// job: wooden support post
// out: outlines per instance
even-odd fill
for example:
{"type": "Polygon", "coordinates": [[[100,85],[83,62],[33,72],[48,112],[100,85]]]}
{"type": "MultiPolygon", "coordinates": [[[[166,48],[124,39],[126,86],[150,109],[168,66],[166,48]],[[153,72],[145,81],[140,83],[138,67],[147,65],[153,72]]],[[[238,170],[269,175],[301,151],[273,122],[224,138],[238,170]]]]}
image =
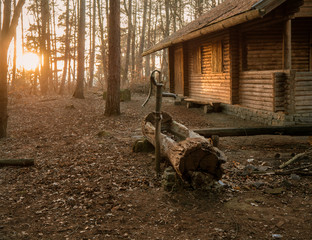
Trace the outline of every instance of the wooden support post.
{"type": "Polygon", "coordinates": [[[287,19],[284,26],[283,39],[283,68],[286,69],[291,69],[291,51],[292,53],[291,45],[292,41],[291,34],[291,19],[287,19]]]}
{"type": "Polygon", "coordinates": [[[169,47],[168,50],[168,56],[169,78],[169,86],[170,92],[172,92],[173,93],[175,88],[174,83],[174,51],[173,47],[169,47]]]}
{"type": "Polygon", "coordinates": [[[156,164],[155,169],[157,174],[161,173],[160,172],[160,168],[161,152],[160,148],[161,144],[160,140],[161,124],[161,118],[162,118],[161,114],[162,96],[162,89],[163,85],[162,84],[158,84],[156,87],[156,102],[155,121],[155,154],[156,164]]]}

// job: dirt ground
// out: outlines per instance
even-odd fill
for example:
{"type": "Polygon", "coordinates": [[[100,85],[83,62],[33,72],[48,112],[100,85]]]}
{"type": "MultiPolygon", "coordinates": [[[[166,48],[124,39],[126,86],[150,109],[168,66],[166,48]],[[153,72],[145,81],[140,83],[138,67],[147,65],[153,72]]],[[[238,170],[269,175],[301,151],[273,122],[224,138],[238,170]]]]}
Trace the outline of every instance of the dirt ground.
{"type": "MultiPolygon", "coordinates": [[[[0,239],[181,239],[185,240],[228,239],[312,239],[312,177],[300,175],[279,175],[266,173],[276,170],[279,164],[289,159],[295,154],[305,152],[310,146],[308,137],[273,136],[225,137],[220,139],[219,148],[227,154],[228,162],[224,164],[225,172],[222,181],[226,186],[217,185],[211,191],[195,190],[185,188],[172,192],[166,192],[161,186],[160,179],[155,177],[153,157],[151,153],[132,153],[132,145],[141,134],[141,121],[145,115],[154,109],[154,100],[144,108],[140,108],[145,96],[134,95],[131,102],[121,102],[122,115],[115,117],[104,117],[104,103],[99,93],[88,93],[83,101],[69,97],[51,96],[46,98],[36,97],[10,97],[9,112],[8,138],[0,141],[0,159],[35,158],[35,167],[0,167],[0,239]],[[260,167],[263,171],[257,174],[253,171],[255,167],[260,167]]],[[[163,109],[171,114],[175,120],[191,128],[260,126],[261,124],[243,120],[220,113],[205,114],[199,109],[188,109],[184,106],[175,106],[170,99],[163,102],[163,109]]]]}

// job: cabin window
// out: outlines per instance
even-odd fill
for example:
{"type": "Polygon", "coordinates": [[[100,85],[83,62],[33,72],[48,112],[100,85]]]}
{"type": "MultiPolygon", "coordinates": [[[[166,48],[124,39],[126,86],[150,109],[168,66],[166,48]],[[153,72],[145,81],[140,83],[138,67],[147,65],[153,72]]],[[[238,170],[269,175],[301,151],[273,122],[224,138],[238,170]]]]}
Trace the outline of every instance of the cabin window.
{"type": "Polygon", "coordinates": [[[213,42],[212,45],[211,50],[212,48],[211,57],[211,66],[212,72],[219,73],[223,72],[223,46],[222,41],[216,41],[218,42],[213,42]]]}

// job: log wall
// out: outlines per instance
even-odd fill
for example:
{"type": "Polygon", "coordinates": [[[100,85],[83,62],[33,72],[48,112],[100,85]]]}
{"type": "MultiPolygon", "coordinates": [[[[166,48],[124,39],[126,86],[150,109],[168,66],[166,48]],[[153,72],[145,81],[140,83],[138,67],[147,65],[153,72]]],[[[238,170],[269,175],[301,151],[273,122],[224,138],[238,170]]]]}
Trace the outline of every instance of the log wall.
{"type": "Polygon", "coordinates": [[[246,71],[240,73],[240,82],[239,86],[240,100],[240,105],[254,109],[270,111],[274,111],[274,93],[273,88],[274,84],[273,77],[273,73],[276,71],[246,71]]]}
{"type": "Polygon", "coordinates": [[[296,16],[294,17],[311,17],[312,15],[312,0],[304,0],[304,4],[300,7],[300,11],[294,15],[296,16]]]}
{"type": "Polygon", "coordinates": [[[282,23],[277,23],[270,25],[266,25],[243,33],[242,42],[243,42],[242,47],[243,47],[242,52],[243,64],[242,68],[246,71],[253,70],[259,71],[266,70],[275,70],[282,69],[283,49],[283,27],[282,23]]]}
{"type": "Polygon", "coordinates": [[[231,69],[230,73],[231,77],[231,103],[234,104],[238,104],[239,102],[239,85],[240,57],[240,50],[239,52],[240,47],[239,34],[236,28],[230,30],[230,59],[231,69]]]}
{"type": "Polygon", "coordinates": [[[305,113],[312,112],[312,72],[296,72],[295,75],[295,81],[294,85],[295,85],[294,95],[295,103],[295,112],[298,113],[305,113]]]}
{"type": "Polygon", "coordinates": [[[310,18],[300,18],[292,20],[292,69],[299,71],[312,71],[312,69],[310,69],[310,65],[312,60],[310,55],[311,53],[311,47],[312,49],[311,43],[312,23],[312,19],[310,18]]]}
{"type": "Polygon", "coordinates": [[[230,67],[229,32],[225,32],[220,34],[194,40],[188,43],[187,48],[188,59],[187,64],[188,91],[190,98],[199,99],[208,101],[215,102],[231,103],[231,90],[230,67]],[[212,44],[217,41],[222,41],[223,63],[222,72],[216,73],[212,71],[212,55],[211,57],[212,49],[212,44]],[[201,60],[202,66],[200,71],[195,72],[195,68],[193,65],[196,59],[198,47],[201,47],[201,60]]]}
{"type": "Polygon", "coordinates": [[[273,95],[274,103],[274,112],[285,112],[287,108],[286,102],[287,100],[287,82],[289,78],[289,71],[285,72],[274,72],[273,75],[273,91],[274,97],[273,95]]]}

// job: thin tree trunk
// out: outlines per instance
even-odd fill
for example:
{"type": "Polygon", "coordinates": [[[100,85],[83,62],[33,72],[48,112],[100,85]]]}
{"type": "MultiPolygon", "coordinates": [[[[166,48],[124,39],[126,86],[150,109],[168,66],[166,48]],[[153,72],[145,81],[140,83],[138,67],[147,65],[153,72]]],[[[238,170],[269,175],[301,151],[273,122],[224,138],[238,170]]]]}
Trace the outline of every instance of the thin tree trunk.
{"type": "MultiPolygon", "coordinates": [[[[17,35],[15,31],[14,38],[14,47],[13,60],[12,77],[12,81],[11,83],[12,89],[15,89],[16,81],[16,67],[17,51],[17,41],[16,39],[17,35]]],[[[13,0],[13,5],[15,8],[16,4],[16,0],[13,0]]]]}
{"type": "MultiPolygon", "coordinates": [[[[49,68],[48,69],[48,89],[53,90],[57,90],[54,87],[54,82],[52,69],[51,50],[51,29],[52,23],[51,25],[50,17],[49,18],[48,16],[47,29],[47,51],[49,68]]],[[[50,16],[50,12],[49,11],[49,16],[50,16]]]]}
{"type": "Polygon", "coordinates": [[[58,82],[58,67],[57,50],[57,41],[56,30],[56,26],[55,15],[56,17],[55,10],[55,0],[53,0],[52,4],[53,8],[52,10],[53,12],[53,33],[54,39],[53,43],[54,61],[54,82],[56,83],[56,87],[57,87],[59,83],[58,82]]]}
{"type": "MultiPolygon", "coordinates": [[[[152,1],[150,0],[149,3],[149,12],[148,29],[148,35],[147,46],[145,47],[150,47],[151,43],[151,13],[152,1]]],[[[148,54],[145,59],[145,74],[146,78],[148,78],[150,74],[150,54],[148,54]]]]}
{"type": "Polygon", "coordinates": [[[115,0],[113,1],[109,1],[110,11],[109,15],[108,30],[108,37],[109,55],[108,66],[109,72],[108,70],[107,89],[107,94],[105,110],[105,116],[120,115],[120,0],[115,0]]]}
{"type": "Polygon", "coordinates": [[[79,22],[78,29],[78,61],[77,78],[77,82],[76,89],[74,93],[73,97],[83,99],[84,97],[84,78],[85,64],[84,60],[85,42],[85,0],[80,0],[79,22]]]}
{"type": "Polygon", "coordinates": [[[105,46],[104,31],[103,20],[102,18],[100,0],[97,0],[98,10],[98,17],[100,29],[100,34],[101,46],[100,51],[101,49],[101,57],[103,70],[104,78],[104,82],[103,84],[104,86],[107,79],[106,62],[106,53],[105,46]]]}
{"type": "Polygon", "coordinates": [[[74,48],[73,61],[72,78],[71,84],[68,85],[69,91],[73,90],[72,89],[73,84],[76,78],[76,74],[77,50],[77,25],[78,27],[77,20],[78,17],[77,17],[79,10],[79,0],[76,5],[75,3],[75,0],[73,0],[74,9],[74,21],[75,25],[74,26],[74,48]]]}
{"type": "Polygon", "coordinates": [[[41,72],[40,81],[41,92],[44,96],[48,93],[49,81],[49,56],[47,47],[47,43],[48,35],[47,31],[49,15],[49,0],[41,0],[41,16],[42,20],[40,48],[41,50],[41,55],[43,58],[43,64],[41,72]]]}
{"type": "Polygon", "coordinates": [[[7,74],[8,70],[7,57],[7,53],[9,45],[13,38],[18,24],[18,20],[22,10],[25,0],[19,0],[14,10],[13,16],[11,21],[11,0],[4,0],[3,22],[2,29],[0,24],[0,30],[1,34],[0,39],[0,47],[1,51],[0,58],[0,138],[7,137],[7,122],[8,118],[7,107],[8,102],[7,81],[7,74]]]}
{"type": "Polygon", "coordinates": [[[92,45],[90,42],[91,46],[90,62],[90,66],[89,68],[90,72],[89,87],[93,87],[94,75],[95,56],[95,42],[96,24],[96,0],[93,0],[93,11],[92,28],[92,45]]]}
{"type": "MultiPolygon", "coordinates": [[[[133,28],[132,23],[132,0],[129,0],[129,4],[127,12],[128,14],[128,29],[127,40],[127,44],[125,64],[123,78],[122,84],[122,88],[126,88],[127,87],[129,82],[128,78],[128,74],[130,58],[131,43],[132,29],[133,28]]],[[[126,6],[125,7],[126,9],[126,6]]]]}
{"type": "MultiPolygon", "coordinates": [[[[155,45],[156,43],[157,32],[158,20],[157,22],[158,14],[158,5],[156,5],[155,19],[154,28],[153,33],[154,31],[153,42],[155,45]]],[[[154,70],[156,65],[156,53],[152,53],[152,70],[154,70]]]]}
{"type": "Polygon", "coordinates": [[[70,46],[69,37],[69,0],[66,0],[66,8],[65,27],[65,41],[64,60],[64,65],[63,69],[62,78],[59,91],[59,94],[64,94],[67,72],[69,57],[70,46]]]}
{"type": "Polygon", "coordinates": [[[137,15],[137,1],[135,6],[134,13],[134,17],[132,23],[133,21],[132,30],[132,34],[131,39],[132,43],[131,50],[131,80],[133,81],[135,78],[135,72],[136,54],[136,29],[137,23],[136,25],[137,15]]]}
{"type": "Polygon", "coordinates": [[[142,29],[140,42],[139,51],[139,59],[138,70],[141,77],[143,76],[142,69],[143,71],[143,61],[142,54],[144,49],[145,35],[146,23],[147,7],[148,1],[146,0],[144,0],[143,14],[142,25],[142,29]]]}
{"type": "MultiPolygon", "coordinates": [[[[22,54],[23,56],[25,52],[24,35],[24,23],[23,10],[21,13],[21,31],[22,47],[22,54]]],[[[24,66],[22,66],[23,70],[22,68],[22,79],[24,82],[25,76],[25,70],[24,66]]],[[[1,27],[1,23],[0,25],[1,27]]]]}

